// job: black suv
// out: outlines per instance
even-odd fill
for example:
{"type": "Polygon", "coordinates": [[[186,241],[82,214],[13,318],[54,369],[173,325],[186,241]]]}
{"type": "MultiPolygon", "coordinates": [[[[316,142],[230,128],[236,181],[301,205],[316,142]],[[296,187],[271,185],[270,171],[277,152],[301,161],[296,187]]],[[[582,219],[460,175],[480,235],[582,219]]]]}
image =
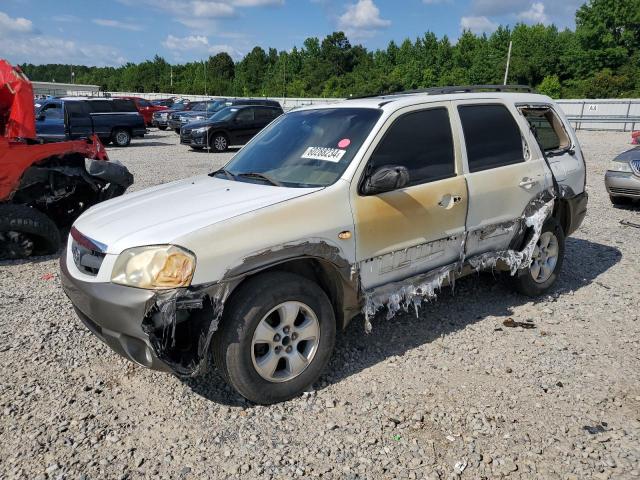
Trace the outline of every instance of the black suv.
{"type": "Polygon", "coordinates": [[[192,149],[199,150],[209,148],[217,152],[223,152],[231,145],[243,145],[253,138],[256,134],[276,118],[283,114],[283,109],[275,102],[277,106],[251,105],[241,105],[225,107],[205,121],[189,123],[182,127],[180,140],[182,144],[190,145],[192,149]]]}

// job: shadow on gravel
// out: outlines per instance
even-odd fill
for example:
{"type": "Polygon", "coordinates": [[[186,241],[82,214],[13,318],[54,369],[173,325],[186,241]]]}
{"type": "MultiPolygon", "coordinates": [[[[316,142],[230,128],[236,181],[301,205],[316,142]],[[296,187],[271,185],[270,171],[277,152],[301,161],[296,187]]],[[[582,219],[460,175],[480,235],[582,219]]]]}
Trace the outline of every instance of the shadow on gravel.
{"type": "MultiPolygon", "coordinates": [[[[364,333],[363,320],[361,316],[355,318],[344,332],[338,334],[334,353],[326,373],[320,379],[314,389],[322,389],[324,384],[337,383],[390,357],[403,355],[407,351],[464,328],[491,316],[513,316],[513,307],[533,301],[511,290],[508,284],[510,277],[489,272],[484,272],[458,280],[453,288],[443,288],[437,300],[423,305],[416,316],[414,312],[402,312],[390,319],[386,319],[386,311],[380,311],[373,320],[373,332],[368,335],[364,333]]],[[[562,294],[579,289],[594,282],[597,277],[619,262],[622,256],[617,248],[581,239],[569,238],[566,244],[566,255],[561,276],[550,294],[562,294]]],[[[230,389],[216,373],[212,372],[201,378],[185,380],[185,384],[197,394],[215,402],[227,405],[248,405],[246,401],[230,389]]],[[[611,288],[599,282],[603,288],[611,288]]]]}
{"type": "Polygon", "coordinates": [[[191,153],[206,154],[223,154],[234,153],[240,150],[242,148],[238,146],[236,147],[229,147],[226,151],[222,152],[216,152],[205,148],[201,149],[190,149],[191,153]]]}
{"type": "MultiPolygon", "coordinates": [[[[167,142],[149,141],[144,140],[138,141],[133,140],[128,146],[123,148],[139,147],[160,146],[172,145],[173,144],[167,142]]],[[[121,148],[119,147],[113,147],[116,148],[121,148]]]]}

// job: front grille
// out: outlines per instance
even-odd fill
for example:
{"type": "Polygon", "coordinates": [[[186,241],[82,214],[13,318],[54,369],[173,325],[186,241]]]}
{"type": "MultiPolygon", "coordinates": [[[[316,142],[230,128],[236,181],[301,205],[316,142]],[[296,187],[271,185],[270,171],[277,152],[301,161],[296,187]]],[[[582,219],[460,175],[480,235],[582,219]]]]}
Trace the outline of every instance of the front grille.
{"type": "Polygon", "coordinates": [[[627,195],[640,196],[640,189],[631,188],[609,187],[610,192],[614,194],[627,195]]]}
{"type": "Polygon", "coordinates": [[[640,159],[636,160],[632,160],[630,163],[632,169],[635,174],[635,175],[640,176],[640,159]]]}
{"type": "Polygon", "coordinates": [[[72,241],[71,250],[74,263],[79,270],[87,275],[96,276],[105,257],[106,246],[100,244],[91,240],[83,235],[73,226],[71,232],[72,241]]]}
{"type": "Polygon", "coordinates": [[[184,144],[190,144],[192,139],[192,136],[190,131],[186,132],[182,131],[180,137],[180,142],[184,144]]]}
{"type": "Polygon", "coordinates": [[[178,114],[172,114],[170,118],[173,120],[178,120],[180,119],[180,115],[178,114]]]}

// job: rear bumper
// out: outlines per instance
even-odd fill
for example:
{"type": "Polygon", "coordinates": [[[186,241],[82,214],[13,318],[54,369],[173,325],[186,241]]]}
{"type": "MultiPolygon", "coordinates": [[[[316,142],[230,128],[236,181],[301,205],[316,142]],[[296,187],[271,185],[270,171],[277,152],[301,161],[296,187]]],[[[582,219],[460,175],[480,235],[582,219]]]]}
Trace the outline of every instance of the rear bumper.
{"type": "Polygon", "coordinates": [[[64,292],[71,301],[76,312],[83,323],[90,331],[117,353],[130,360],[142,366],[157,370],[169,372],[173,371],[167,364],[158,358],[152,347],[148,335],[142,330],[142,324],[149,305],[153,303],[154,292],[108,283],[84,282],[74,278],[70,274],[66,265],[66,255],[62,255],[60,263],[61,281],[64,292]]]}
{"type": "Polygon", "coordinates": [[[172,129],[179,129],[182,127],[182,123],[181,122],[176,120],[171,119],[167,121],[167,126],[172,129]]]}
{"type": "Polygon", "coordinates": [[[609,195],[616,197],[640,198],[640,178],[633,173],[621,172],[607,171],[605,175],[605,186],[609,195]]]}

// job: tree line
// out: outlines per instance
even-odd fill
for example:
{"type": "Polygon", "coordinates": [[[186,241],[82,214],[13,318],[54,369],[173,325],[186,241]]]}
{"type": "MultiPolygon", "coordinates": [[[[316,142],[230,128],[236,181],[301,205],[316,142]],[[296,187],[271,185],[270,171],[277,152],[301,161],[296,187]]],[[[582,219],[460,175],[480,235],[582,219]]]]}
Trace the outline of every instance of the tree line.
{"type": "Polygon", "coordinates": [[[119,67],[97,67],[53,64],[43,65],[22,64],[21,69],[34,81],[69,82],[73,70],[76,83],[100,85],[105,91],[165,92],[176,94],[203,94],[225,96],[349,97],[436,86],[502,83],[506,66],[509,41],[513,44],[508,83],[527,84],[555,98],[615,98],[640,96],[640,0],[589,0],[576,11],[576,30],[560,30],[554,26],[517,24],[512,28],[502,26],[489,35],[464,31],[455,44],[446,36],[439,38],[431,31],[414,40],[407,39],[400,44],[391,41],[385,49],[369,50],[361,45],[353,45],[343,32],[335,32],[323,39],[307,38],[302,45],[287,52],[255,47],[237,63],[225,52],[210,56],[205,60],[171,66],[162,56],[136,64],[128,63],[119,67]]]}

